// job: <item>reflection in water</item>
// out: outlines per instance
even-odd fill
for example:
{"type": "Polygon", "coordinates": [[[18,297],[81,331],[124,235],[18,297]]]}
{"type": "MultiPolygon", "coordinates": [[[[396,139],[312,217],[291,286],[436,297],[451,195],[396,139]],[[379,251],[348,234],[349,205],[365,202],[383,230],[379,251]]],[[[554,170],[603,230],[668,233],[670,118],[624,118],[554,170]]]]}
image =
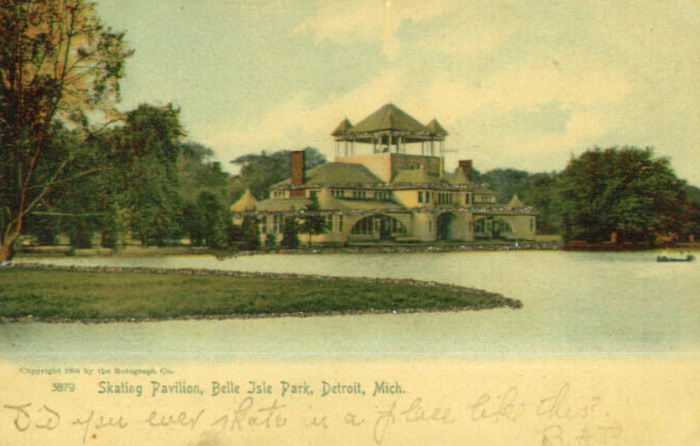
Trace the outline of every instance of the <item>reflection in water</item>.
{"type": "Polygon", "coordinates": [[[227,357],[242,355],[248,357],[311,356],[438,355],[524,356],[546,354],[625,354],[652,353],[679,354],[700,352],[700,294],[699,263],[656,263],[654,252],[613,253],[544,252],[509,252],[384,254],[291,255],[247,256],[223,260],[202,256],[189,257],[49,259],[43,261],[62,264],[223,269],[333,275],[405,278],[440,281],[494,291],[524,301],[522,310],[501,309],[472,312],[397,314],[211,321],[182,321],[85,325],[33,323],[0,325],[0,349],[7,354],[26,355],[41,352],[59,355],[145,355],[227,357]]]}

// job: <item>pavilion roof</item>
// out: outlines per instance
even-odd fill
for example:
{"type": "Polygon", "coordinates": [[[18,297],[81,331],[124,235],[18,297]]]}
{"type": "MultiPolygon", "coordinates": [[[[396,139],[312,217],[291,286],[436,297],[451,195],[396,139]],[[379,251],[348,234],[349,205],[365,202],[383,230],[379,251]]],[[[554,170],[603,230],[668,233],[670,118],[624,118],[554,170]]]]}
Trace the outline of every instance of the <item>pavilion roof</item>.
{"type": "Polygon", "coordinates": [[[350,121],[346,118],[336,127],[336,128],[332,134],[332,136],[340,136],[347,133],[349,131],[350,131],[353,127],[350,121]]]}
{"type": "Polygon", "coordinates": [[[231,205],[230,210],[234,212],[244,211],[248,211],[254,209],[258,203],[258,202],[252,194],[249,189],[246,189],[243,195],[235,203],[231,205]]]}
{"type": "Polygon", "coordinates": [[[432,119],[427,125],[428,130],[435,135],[440,136],[446,136],[449,134],[448,133],[441,125],[436,119],[432,119]]]}
{"type": "Polygon", "coordinates": [[[350,130],[349,133],[370,133],[382,131],[394,131],[426,134],[430,132],[425,126],[392,103],[388,103],[361,121],[350,130]]]}

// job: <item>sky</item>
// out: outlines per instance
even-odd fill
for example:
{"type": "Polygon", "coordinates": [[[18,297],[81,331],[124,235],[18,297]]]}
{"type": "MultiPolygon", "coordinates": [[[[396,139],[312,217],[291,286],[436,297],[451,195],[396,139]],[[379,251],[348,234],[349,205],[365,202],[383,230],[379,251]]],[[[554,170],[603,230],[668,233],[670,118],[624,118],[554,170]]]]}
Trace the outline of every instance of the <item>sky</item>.
{"type": "Polygon", "coordinates": [[[446,168],[455,167],[457,159],[473,159],[476,169],[515,168],[534,172],[561,170],[570,158],[590,148],[620,145],[653,146],[658,156],[670,157],[678,176],[700,186],[700,1],[696,0],[556,0],[339,0],[98,0],[98,13],[107,25],[124,32],[135,53],[128,61],[120,108],[127,111],[142,103],[178,105],[189,138],[212,148],[223,165],[245,153],[316,147],[332,160],[335,147],[330,133],[346,117],[354,124],[390,101],[423,123],[436,117],[448,132],[446,168]]]}

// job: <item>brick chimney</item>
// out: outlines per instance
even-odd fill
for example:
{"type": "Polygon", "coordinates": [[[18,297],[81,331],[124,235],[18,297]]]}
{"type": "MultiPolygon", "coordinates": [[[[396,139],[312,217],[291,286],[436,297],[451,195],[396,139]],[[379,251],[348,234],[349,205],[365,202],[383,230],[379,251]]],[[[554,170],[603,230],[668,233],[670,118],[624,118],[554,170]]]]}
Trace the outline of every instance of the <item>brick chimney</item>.
{"type": "Polygon", "coordinates": [[[461,169],[464,173],[467,179],[467,180],[471,181],[473,162],[472,160],[460,160],[459,163],[459,169],[461,169]]]}
{"type": "Polygon", "coordinates": [[[290,169],[291,185],[300,185],[304,184],[305,180],[305,151],[302,150],[298,151],[294,151],[290,152],[290,169]]]}

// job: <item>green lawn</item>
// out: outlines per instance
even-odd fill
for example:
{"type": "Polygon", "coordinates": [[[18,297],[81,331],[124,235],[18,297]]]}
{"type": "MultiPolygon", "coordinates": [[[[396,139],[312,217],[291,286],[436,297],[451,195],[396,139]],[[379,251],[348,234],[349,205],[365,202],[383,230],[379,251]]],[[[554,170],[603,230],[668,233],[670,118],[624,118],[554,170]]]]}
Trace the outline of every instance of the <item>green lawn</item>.
{"type": "Polygon", "coordinates": [[[248,277],[222,276],[214,274],[194,275],[181,273],[77,271],[16,267],[0,268],[0,317],[11,319],[31,316],[41,319],[137,319],[211,316],[272,315],[294,313],[308,313],[390,311],[474,309],[496,308],[504,306],[519,307],[521,302],[490,293],[466,288],[438,286],[406,281],[383,281],[309,277],[248,277]]]}

